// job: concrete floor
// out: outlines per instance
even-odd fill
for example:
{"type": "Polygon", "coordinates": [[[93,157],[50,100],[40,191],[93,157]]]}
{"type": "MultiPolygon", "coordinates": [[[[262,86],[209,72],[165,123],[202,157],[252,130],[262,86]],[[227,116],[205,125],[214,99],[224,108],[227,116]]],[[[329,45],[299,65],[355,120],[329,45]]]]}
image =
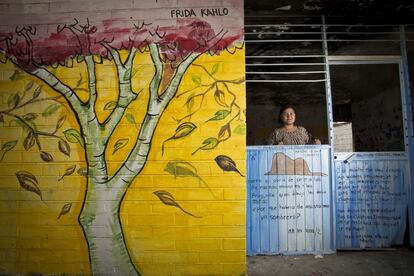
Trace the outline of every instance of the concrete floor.
{"type": "Polygon", "coordinates": [[[249,276],[265,276],[269,275],[292,276],[336,276],[347,275],[358,276],[373,275],[377,276],[382,275],[386,276],[403,275],[414,276],[414,250],[406,248],[398,248],[388,251],[344,251],[329,255],[317,256],[310,255],[300,256],[253,256],[247,258],[247,270],[249,276]]]}

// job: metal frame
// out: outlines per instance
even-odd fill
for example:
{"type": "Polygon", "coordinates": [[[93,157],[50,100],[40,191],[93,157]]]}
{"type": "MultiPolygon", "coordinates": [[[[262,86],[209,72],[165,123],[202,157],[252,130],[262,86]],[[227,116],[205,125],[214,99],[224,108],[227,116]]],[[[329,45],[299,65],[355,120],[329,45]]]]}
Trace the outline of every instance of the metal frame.
{"type": "Polygon", "coordinates": [[[413,196],[412,191],[414,183],[412,183],[412,178],[414,174],[414,139],[412,107],[411,102],[409,80],[408,59],[407,55],[406,42],[406,34],[404,26],[400,26],[400,33],[401,59],[400,68],[401,76],[400,74],[401,85],[404,89],[404,93],[402,95],[402,99],[405,103],[405,112],[406,116],[404,119],[405,124],[405,128],[406,150],[409,156],[409,167],[408,171],[410,184],[408,188],[409,200],[408,217],[409,215],[410,243],[412,247],[414,244],[414,214],[412,196],[413,196]]]}
{"type": "MultiPolygon", "coordinates": [[[[409,170],[409,195],[413,197],[411,178],[414,174],[414,135],[409,82],[406,42],[414,40],[406,40],[405,33],[405,26],[397,25],[330,25],[325,23],[325,18],[321,17],[321,24],[246,24],[245,28],[256,27],[277,27],[280,31],[247,31],[246,35],[278,35],[283,34],[296,35],[313,35],[312,39],[259,39],[246,39],[246,44],[264,43],[268,45],[272,43],[316,43],[322,43],[322,54],[298,55],[286,55],[246,56],[251,62],[245,64],[254,69],[262,66],[268,70],[246,70],[246,76],[258,74],[264,74],[270,76],[281,76],[290,74],[297,75],[298,79],[285,79],[255,80],[246,78],[246,82],[273,83],[280,83],[284,82],[295,83],[325,82],[325,88],[329,145],[322,145],[330,148],[331,156],[331,205],[332,230],[333,248],[336,248],[336,195],[334,153],[333,118],[333,111],[330,71],[330,65],[373,64],[395,64],[399,66],[400,92],[401,97],[405,152],[400,152],[408,162],[409,170]],[[328,42],[341,42],[342,41],[394,42],[400,43],[400,55],[330,56],[328,42]],[[327,35],[359,35],[361,34],[377,35],[375,34],[398,35],[398,39],[333,39],[327,35]],[[296,66],[323,66],[324,69],[319,68],[287,72],[271,71],[280,66],[288,66],[292,68],[296,66]],[[256,63],[251,60],[260,61],[265,58],[270,59],[274,58],[285,59],[286,63],[281,62],[263,63],[256,63]],[[313,74],[324,74],[324,78],[314,79],[306,79],[307,75],[311,76],[313,74]],[[310,27],[309,31],[292,31],[292,27],[310,27]],[[302,60],[307,58],[321,58],[324,62],[314,61],[307,63],[302,60]],[[371,30],[354,31],[350,32],[351,27],[358,29],[358,27],[370,27],[371,30]],[[348,28],[344,31],[328,31],[328,28],[348,28]],[[314,39],[314,35],[321,35],[321,39],[314,39]],[[298,62],[294,59],[303,59],[298,62]],[[397,32],[393,30],[399,28],[397,32]]],[[[414,245],[414,210],[409,209],[411,236],[411,245],[414,245]]],[[[380,155],[385,152],[376,152],[372,155],[380,155]]],[[[350,157],[359,152],[350,152],[350,157]]],[[[257,148],[256,145],[248,148],[257,148]]]]}

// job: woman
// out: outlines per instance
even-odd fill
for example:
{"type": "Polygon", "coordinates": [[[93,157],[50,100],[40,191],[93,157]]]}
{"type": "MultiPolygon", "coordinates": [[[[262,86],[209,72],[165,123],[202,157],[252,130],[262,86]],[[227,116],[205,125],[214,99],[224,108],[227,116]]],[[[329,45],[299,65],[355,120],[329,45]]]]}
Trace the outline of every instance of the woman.
{"type": "Polygon", "coordinates": [[[274,130],[271,134],[268,140],[268,145],[292,145],[315,144],[321,144],[320,139],[313,139],[312,136],[304,127],[295,125],[296,117],[296,113],[294,107],[290,105],[286,105],[281,108],[279,115],[279,121],[283,126],[274,130]]]}

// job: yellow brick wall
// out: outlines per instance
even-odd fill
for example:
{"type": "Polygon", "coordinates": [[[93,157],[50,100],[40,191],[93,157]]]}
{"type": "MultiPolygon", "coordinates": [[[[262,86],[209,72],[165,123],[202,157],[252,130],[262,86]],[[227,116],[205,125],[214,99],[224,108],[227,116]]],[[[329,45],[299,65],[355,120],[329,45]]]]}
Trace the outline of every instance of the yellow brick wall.
{"type": "MultiPolygon", "coordinates": [[[[123,232],[130,256],[138,270],[144,275],[239,275],[245,273],[245,132],[245,82],[235,84],[230,82],[244,78],[244,49],[234,49],[234,55],[226,51],[214,56],[203,54],[194,63],[205,67],[190,66],[183,79],[176,97],[171,101],[158,124],[146,165],[142,171],[134,180],[123,199],[120,211],[123,232]],[[218,105],[213,90],[205,94],[204,99],[196,98],[191,105],[191,109],[201,108],[185,121],[192,121],[197,127],[189,136],[164,142],[165,149],[162,155],[162,143],[170,138],[179,124],[177,120],[189,113],[188,102],[192,94],[205,92],[206,88],[199,88],[187,93],[198,85],[193,78],[199,78],[202,84],[210,84],[214,81],[205,71],[217,70],[214,76],[219,80],[225,81],[230,93],[222,83],[217,85],[225,92],[224,100],[228,105],[233,99],[235,104],[229,116],[221,120],[209,121],[217,111],[227,108],[218,105]],[[230,123],[231,136],[212,150],[201,150],[192,154],[209,137],[218,138],[219,129],[237,115],[230,123]],[[170,174],[166,169],[167,163],[176,161],[189,162],[196,170],[198,176],[181,177],[170,174]],[[223,171],[214,160],[218,155],[225,155],[233,159],[241,175],[233,171],[223,171]],[[153,192],[161,190],[168,191],[183,210],[174,206],[163,204],[153,192]]],[[[0,163],[0,274],[25,274],[36,272],[47,274],[89,275],[91,271],[87,243],[78,220],[86,192],[86,178],[79,169],[86,167],[84,150],[79,144],[69,143],[71,150],[70,156],[61,153],[58,146],[59,138],[39,136],[41,150],[53,156],[53,162],[43,162],[36,144],[26,151],[24,145],[28,132],[18,124],[13,116],[26,116],[31,113],[38,114],[34,121],[39,132],[53,133],[59,119],[65,117],[64,123],[54,134],[65,139],[64,131],[68,129],[79,129],[74,115],[62,98],[57,98],[58,94],[40,80],[24,72],[9,61],[0,65],[0,144],[2,159],[0,163]],[[17,171],[27,171],[35,176],[42,196],[21,186],[16,176],[17,171]],[[18,96],[21,102],[29,99],[37,88],[41,88],[42,92],[38,99],[46,99],[13,110],[13,97],[18,96]],[[58,217],[64,205],[72,203],[70,211],[58,217]],[[74,171],[62,178],[66,170],[76,165],[74,171]],[[51,112],[52,105],[60,106],[51,112]],[[7,145],[15,142],[9,151],[7,145]]],[[[135,91],[142,91],[137,99],[126,112],[132,115],[136,124],[132,124],[131,117],[123,118],[109,142],[106,157],[109,173],[114,173],[128,155],[136,139],[147,106],[149,83],[154,73],[149,53],[138,53],[134,63],[137,72],[132,84],[135,91]],[[113,154],[114,146],[119,139],[128,139],[128,144],[113,154]]],[[[107,103],[117,99],[116,69],[113,62],[106,60],[97,66],[98,88],[97,116],[102,122],[111,112],[103,109],[107,103]]],[[[85,66],[74,61],[73,68],[58,67],[55,71],[56,76],[69,86],[76,87],[78,82],[82,83],[76,93],[83,100],[88,99],[85,66]]],[[[124,59],[128,53],[123,51],[124,59]]]]}

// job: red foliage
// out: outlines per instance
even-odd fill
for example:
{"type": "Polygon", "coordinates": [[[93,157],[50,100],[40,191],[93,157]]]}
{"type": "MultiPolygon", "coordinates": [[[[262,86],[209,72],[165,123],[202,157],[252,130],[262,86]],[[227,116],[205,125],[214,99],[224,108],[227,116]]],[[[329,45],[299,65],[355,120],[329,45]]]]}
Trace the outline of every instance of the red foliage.
{"type": "Polygon", "coordinates": [[[242,37],[242,32],[232,35],[223,30],[216,31],[206,22],[198,19],[186,20],[179,20],[176,26],[159,27],[153,24],[146,24],[134,25],[127,21],[115,20],[109,20],[102,22],[98,25],[92,25],[88,22],[82,26],[75,18],[73,24],[58,25],[51,32],[52,25],[23,26],[9,32],[0,32],[0,50],[9,58],[19,65],[28,69],[43,65],[65,64],[67,59],[80,55],[99,55],[105,58],[111,58],[110,51],[114,50],[136,48],[142,51],[146,50],[149,43],[159,43],[163,59],[177,62],[192,52],[202,53],[208,51],[216,53],[225,49],[242,37]]]}

